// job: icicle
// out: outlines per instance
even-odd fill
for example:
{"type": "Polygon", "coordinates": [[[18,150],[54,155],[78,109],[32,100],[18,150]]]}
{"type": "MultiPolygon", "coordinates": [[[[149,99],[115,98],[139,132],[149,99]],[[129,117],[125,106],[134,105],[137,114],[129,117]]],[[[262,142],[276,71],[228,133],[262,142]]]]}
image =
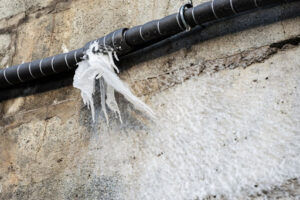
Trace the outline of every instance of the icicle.
{"type": "Polygon", "coordinates": [[[154,117],[153,111],[144,103],[133,94],[130,90],[120,79],[116,74],[115,69],[119,74],[119,70],[114,62],[114,57],[117,61],[118,58],[115,52],[106,47],[103,49],[99,49],[98,43],[93,43],[87,51],[83,61],[78,63],[78,67],[75,73],[73,84],[74,87],[81,90],[81,94],[84,104],[88,106],[91,110],[93,121],[95,121],[95,117],[94,102],[93,97],[95,90],[95,79],[99,79],[100,86],[101,100],[101,105],[108,125],[109,123],[106,108],[107,105],[109,109],[118,114],[121,124],[122,122],[120,111],[116,101],[114,92],[115,90],[122,94],[122,95],[138,109],[145,112],[152,117],[154,117]]]}
{"type": "Polygon", "coordinates": [[[106,91],[107,98],[106,103],[111,110],[118,114],[121,124],[122,122],[123,124],[120,111],[118,105],[116,101],[113,87],[112,87],[108,85],[107,88],[107,93],[106,91]]]}
{"type": "Polygon", "coordinates": [[[109,125],[109,121],[106,108],[105,102],[105,98],[106,92],[104,80],[101,77],[99,80],[100,89],[100,93],[101,103],[102,110],[104,113],[104,115],[106,119],[107,124],[109,125]]]}

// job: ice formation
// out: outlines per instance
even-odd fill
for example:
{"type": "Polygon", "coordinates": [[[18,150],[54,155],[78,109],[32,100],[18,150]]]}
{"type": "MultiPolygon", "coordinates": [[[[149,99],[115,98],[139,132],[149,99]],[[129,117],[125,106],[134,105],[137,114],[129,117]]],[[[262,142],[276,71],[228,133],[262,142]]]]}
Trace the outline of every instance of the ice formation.
{"type": "Polygon", "coordinates": [[[146,112],[149,116],[153,117],[154,115],[153,111],[143,102],[133,94],[130,90],[120,79],[116,73],[119,73],[119,70],[115,64],[113,57],[118,59],[114,51],[106,47],[104,48],[99,47],[97,43],[93,43],[87,51],[82,61],[78,63],[78,67],[76,70],[73,82],[73,86],[81,90],[81,94],[84,104],[88,106],[91,110],[92,116],[93,121],[95,121],[95,110],[93,96],[95,91],[96,81],[97,79],[99,81],[101,97],[101,106],[105,116],[107,123],[109,123],[106,106],[112,111],[118,114],[120,120],[122,124],[122,121],[120,111],[116,100],[114,91],[116,90],[120,93],[139,110],[146,112]]]}
{"type": "Polygon", "coordinates": [[[68,53],[69,51],[66,45],[64,44],[62,44],[61,48],[63,52],[64,53],[68,53]]]}

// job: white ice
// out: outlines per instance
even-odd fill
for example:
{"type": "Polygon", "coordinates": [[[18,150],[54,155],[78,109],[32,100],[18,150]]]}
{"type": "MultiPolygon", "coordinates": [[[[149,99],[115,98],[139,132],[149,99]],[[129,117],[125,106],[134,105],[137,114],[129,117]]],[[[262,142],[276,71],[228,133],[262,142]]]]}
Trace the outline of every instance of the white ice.
{"type": "Polygon", "coordinates": [[[120,120],[122,124],[122,121],[120,111],[116,100],[114,91],[116,90],[120,93],[139,110],[143,111],[153,118],[154,114],[153,111],[143,102],[133,94],[130,90],[118,76],[115,71],[119,72],[119,71],[114,62],[113,57],[113,52],[109,52],[108,54],[98,53],[94,53],[92,49],[94,48],[98,48],[97,44],[93,43],[87,51],[83,61],[79,62],[74,77],[73,86],[81,90],[81,94],[84,104],[88,106],[91,110],[93,121],[95,121],[95,111],[93,95],[94,95],[95,89],[96,80],[99,80],[100,85],[101,101],[101,106],[105,116],[107,123],[109,123],[106,106],[112,111],[118,114],[120,120]]]}

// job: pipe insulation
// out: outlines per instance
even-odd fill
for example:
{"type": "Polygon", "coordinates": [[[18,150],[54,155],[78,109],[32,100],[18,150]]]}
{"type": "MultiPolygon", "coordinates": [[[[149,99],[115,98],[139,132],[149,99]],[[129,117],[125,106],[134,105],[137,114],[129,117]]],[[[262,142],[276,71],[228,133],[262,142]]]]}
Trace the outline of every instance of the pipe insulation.
{"type": "Polygon", "coordinates": [[[202,25],[208,23],[237,15],[245,12],[268,6],[273,6],[300,0],[211,0],[213,1],[206,2],[194,7],[189,4],[187,4],[181,8],[180,12],[168,16],[158,20],[151,21],[143,25],[140,25],[129,29],[123,28],[117,30],[101,38],[89,42],[82,48],[65,53],[26,63],[10,67],[0,70],[0,88],[10,87],[14,85],[51,75],[68,71],[73,70],[77,67],[76,63],[80,62],[85,53],[92,43],[96,42],[105,48],[107,47],[112,48],[116,51],[117,55],[121,57],[132,52],[160,41],[164,39],[184,31],[186,31],[198,25],[202,25]]]}

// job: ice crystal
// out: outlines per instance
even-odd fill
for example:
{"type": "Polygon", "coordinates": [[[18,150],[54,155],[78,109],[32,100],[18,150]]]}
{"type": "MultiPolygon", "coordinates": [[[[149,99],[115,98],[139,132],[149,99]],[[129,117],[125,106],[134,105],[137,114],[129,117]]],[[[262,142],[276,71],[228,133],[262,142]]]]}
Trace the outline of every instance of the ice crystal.
{"type": "Polygon", "coordinates": [[[118,114],[121,124],[122,122],[120,111],[117,102],[115,98],[115,90],[120,93],[130,102],[138,109],[145,112],[152,117],[155,116],[153,112],[147,105],[134,95],[121,79],[118,76],[119,71],[118,67],[114,64],[114,56],[117,60],[117,57],[114,51],[110,49],[101,49],[97,43],[92,43],[90,47],[86,52],[84,57],[82,61],[78,63],[78,67],[76,70],[73,83],[73,86],[81,90],[81,96],[85,105],[86,105],[91,109],[92,117],[93,121],[95,121],[95,116],[94,95],[96,87],[96,81],[99,81],[100,89],[101,107],[105,117],[108,124],[109,122],[107,111],[107,107],[112,111],[118,114]]]}

